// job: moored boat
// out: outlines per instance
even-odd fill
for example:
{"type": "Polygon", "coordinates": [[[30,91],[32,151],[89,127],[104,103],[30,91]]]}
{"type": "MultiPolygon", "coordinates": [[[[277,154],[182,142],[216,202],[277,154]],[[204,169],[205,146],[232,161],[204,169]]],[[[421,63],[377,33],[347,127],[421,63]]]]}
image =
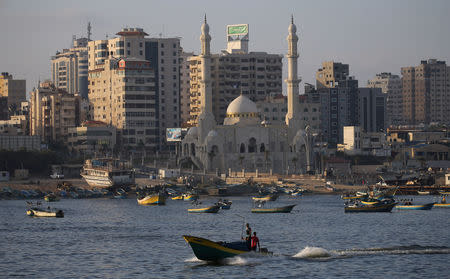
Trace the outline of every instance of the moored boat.
{"type": "Polygon", "coordinates": [[[99,159],[86,160],[82,170],[81,175],[90,186],[97,187],[107,187],[127,185],[131,185],[135,183],[135,178],[134,171],[127,164],[127,162],[116,159],[108,158],[97,158],[99,159]]]}
{"type": "Polygon", "coordinates": [[[290,213],[292,210],[296,205],[294,204],[295,205],[290,205],[281,207],[265,208],[260,207],[254,208],[251,209],[251,212],[254,213],[290,213]]]}
{"type": "Polygon", "coordinates": [[[183,200],[186,201],[194,201],[198,200],[198,196],[196,195],[190,194],[186,194],[184,195],[183,196],[183,200]]]}
{"type": "Polygon", "coordinates": [[[258,197],[253,197],[251,198],[255,201],[275,201],[278,197],[278,195],[266,195],[268,196],[258,197]]]}
{"type": "Polygon", "coordinates": [[[165,205],[165,196],[161,194],[153,194],[155,195],[151,195],[145,196],[146,197],[139,199],[138,197],[137,201],[139,205],[165,205]]]}
{"type": "Polygon", "coordinates": [[[176,196],[171,198],[173,200],[184,200],[184,195],[180,195],[176,196]]]}
{"type": "Polygon", "coordinates": [[[27,214],[28,216],[37,217],[52,217],[63,218],[64,216],[64,214],[62,210],[54,209],[45,209],[35,207],[27,209],[27,214]]]}
{"type": "Polygon", "coordinates": [[[220,209],[224,209],[227,210],[231,208],[232,202],[233,201],[225,200],[227,199],[223,200],[220,199],[220,200],[215,204],[220,206],[220,209]]]}
{"type": "Polygon", "coordinates": [[[441,201],[434,204],[435,207],[447,208],[446,207],[450,208],[450,203],[447,203],[446,196],[447,195],[443,195],[441,201]]]}
{"type": "Polygon", "coordinates": [[[345,206],[345,213],[349,213],[370,212],[391,212],[397,203],[395,202],[381,202],[383,203],[372,205],[359,204],[357,203],[345,206]]]}
{"type": "Polygon", "coordinates": [[[421,204],[413,205],[415,204],[408,204],[396,205],[396,208],[400,210],[428,210],[432,209],[435,204],[434,201],[433,203],[421,204]]]}
{"type": "Polygon", "coordinates": [[[188,209],[188,212],[191,213],[217,213],[219,211],[220,207],[219,205],[214,205],[212,206],[200,208],[196,208],[188,209]]]}
{"type": "Polygon", "coordinates": [[[419,195],[430,195],[430,191],[422,191],[418,190],[417,193],[419,195]]]}

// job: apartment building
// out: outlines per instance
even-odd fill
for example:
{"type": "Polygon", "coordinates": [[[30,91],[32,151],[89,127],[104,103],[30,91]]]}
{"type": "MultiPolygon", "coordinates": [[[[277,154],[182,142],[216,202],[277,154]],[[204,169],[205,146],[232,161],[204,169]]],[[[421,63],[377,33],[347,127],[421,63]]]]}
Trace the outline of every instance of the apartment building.
{"type": "Polygon", "coordinates": [[[384,132],[386,128],[385,121],[386,94],[382,93],[381,88],[358,88],[358,103],[359,119],[358,123],[361,128],[364,132],[384,132]]]}
{"type": "Polygon", "coordinates": [[[180,56],[180,121],[182,126],[188,126],[188,122],[190,118],[190,66],[189,68],[190,63],[189,61],[190,57],[194,55],[193,51],[188,53],[183,51],[180,56]]]}
{"type": "Polygon", "coordinates": [[[38,88],[32,91],[30,95],[30,110],[29,114],[30,124],[30,135],[39,135],[44,142],[60,141],[65,142],[68,136],[69,128],[75,127],[79,125],[80,114],[79,110],[81,98],[79,95],[68,94],[65,90],[56,88],[50,81],[40,83],[38,88]]]}
{"type": "MultiPolygon", "coordinates": [[[[182,51],[180,44],[180,38],[145,38],[149,35],[141,28],[123,28],[115,38],[104,40],[96,40],[88,43],[88,63],[89,73],[99,69],[104,69],[107,60],[115,60],[123,58],[130,59],[135,59],[135,61],[145,61],[149,62],[149,67],[146,71],[146,80],[150,69],[153,73],[153,81],[154,85],[147,85],[153,88],[147,94],[157,97],[152,105],[155,107],[155,119],[151,120],[154,126],[147,129],[157,133],[156,143],[153,143],[154,139],[149,137],[146,139],[152,142],[150,147],[144,142],[147,148],[162,150],[169,148],[165,138],[166,128],[180,126],[180,59],[182,51]]],[[[123,142],[132,146],[136,144],[134,137],[130,137],[123,142]]],[[[99,119],[93,118],[96,120],[104,121],[103,117],[99,119]]],[[[119,133],[122,128],[117,127],[119,133]]]]}
{"type": "Polygon", "coordinates": [[[100,121],[85,121],[78,127],[74,127],[69,129],[69,134],[68,143],[71,148],[81,154],[90,155],[103,153],[107,153],[111,154],[116,145],[116,128],[108,125],[100,121]]]}
{"type": "Polygon", "coordinates": [[[386,157],[387,156],[391,156],[391,149],[386,139],[386,134],[381,132],[365,132],[358,126],[345,126],[343,129],[343,144],[338,144],[338,150],[350,155],[369,155],[386,157]]]}
{"type": "Polygon", "coordinates": [[[349,65],[338,62],[329,61],[322,62],[322,68],[318,69],[316,73],[316,89],[327,88],[342,87],[341,81],[344,81],[350,79],[349,74],[349,65]]]}
{"type": "MultiPolygon", "coordinates": [[[[2,72],[0,75],[0,98],[6,98],[6,109],[1,109],[0,116],[4,119],[9,119],[4,117],[5,111],[9,111],[8,115],[19,111],[20,109],[21,102],[26,100],[26,81],[22,80],[14,79],[12,75],[7,72],[2,72]]],[[[4,105],[5,100],[2,101],[4,105]]]]}
{"type": "Polygon", "coordinates": [[[89,40],[86,38],[74,38],[72,47],[69,49],[64,49],[61,51],[57,51],[55,55],[51,59],[51,69],[52,81],[55,86],[62,89],[71,94],[79,94],[83,98],[88,99],[88,60],[87,45],[89,40]]]}
{"type": "Polygon", "coordinates": [[[406,123],[411,125],[439,123],[440,124],[450,124],[450,67],[446,65],[446,61],[439,61],[435,59],[423,60],[418,66],[406,67],[401,68],[402,79],[403,116],[406,123]]]}
{"type": "Polygon", "coordinates": [[[367,87],[372,88],[381,88],[382,93],[386,95],[386,126],[397,126],[403,124],[403,117],[402,88],[402,82],[400,76],[389,73],[383,72],[384,73],[377,74],[376,77],[368,81],[367,87]]]}
{"type": "Polygon", "coordinates": [[[15,116],[11,116],[9,120],[0,120],[0,134],[15,135],[27,135],[28,119],[26,115],[13,115],[15,116]]]}
{"type": "Polygon", "coordinates": [[[89,99],[91,103],[91,115],[93,120],[105,122],[107,124],[116,128],[120,139],[119,144],[125,146],[129,146],[133,147],[144,146],[148,149],[156,149],[158,145],[157,112],[157,97],[155,89],[155,75],[149,61],[129,57],[127,58],[107,58],[102,69],[98,67],[94,70],[89,71],[89,99]]]}

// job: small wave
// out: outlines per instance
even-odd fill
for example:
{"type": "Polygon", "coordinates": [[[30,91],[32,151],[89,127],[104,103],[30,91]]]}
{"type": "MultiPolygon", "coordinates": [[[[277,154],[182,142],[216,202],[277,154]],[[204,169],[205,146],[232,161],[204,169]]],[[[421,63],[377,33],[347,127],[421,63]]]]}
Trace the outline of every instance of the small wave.
{"type": "Polygon", "coordinates": [[[203,262],[203,261],[194,256],[195,257],[190,258],[185,260],[185,262],[203,262]]]}
{"type": "Polygon", "coordinates": [[[327,250],[319,247],[305,247],[303,250],[293,256],[295,258],[324,258],[329,257],[332,255],[327,250]]]}
{"type": "Polygon", "coordinates": [[[236,256],[235,257],[227,258],[223,260],[223,263],[227,265],[247,265],[249,263],[248,259],[243,258],[245,257],[236,256]]]}

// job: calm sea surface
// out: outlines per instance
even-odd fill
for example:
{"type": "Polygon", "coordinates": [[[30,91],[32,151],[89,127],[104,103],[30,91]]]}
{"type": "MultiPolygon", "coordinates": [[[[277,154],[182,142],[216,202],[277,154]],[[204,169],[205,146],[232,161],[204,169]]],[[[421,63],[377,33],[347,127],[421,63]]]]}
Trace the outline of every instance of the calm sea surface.
{"type": "MultiPolygon", "coordinates": [[[[66,211],[64,219],[26,217],[26,203],[22,200],[0,200],[0,277],[5,278],[332,278],[450,278],[449,264],[450,260],[450,209],[434,208],[430,211],[399,211],[395,209],[390,213],[344,213],[343,202],[338,196],[304,196],[295,198],[281,197],[275,204],[298,204],[290,214],[250,214],[252,203],[250,197],[229,197],[233,202],[231,210],[223,210],[216,214],[188,214],[189,202],[169,200],[165,206],[138,206],[135,199],[117,200],[109,199],[63,200],[51,204],[66,211]],[[182,238],[183,233],[219,241],[232,241],[241,238],[243,217],[257,233],[263,246],[274,252],[274,256],[261,256],[249,254],[229,259],[221,265],[212,265],[196,259],[190,247],[182,238]]],[[[417,202],[434,201],[431,197],[414,197],[417,202]]],[[[204,204],[216,202],[215,197],[202,200],[204,204]]]]}

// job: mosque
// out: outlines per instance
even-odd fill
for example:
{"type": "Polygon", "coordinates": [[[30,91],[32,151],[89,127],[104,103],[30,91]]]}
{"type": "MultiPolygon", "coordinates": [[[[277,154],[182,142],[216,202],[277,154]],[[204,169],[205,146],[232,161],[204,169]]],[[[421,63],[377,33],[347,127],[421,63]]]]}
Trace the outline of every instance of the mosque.
{"type": "Polygon", "coordinates": [[[298,52],[297,47],[298,37],[296,33],[297,29],[292,17],[288,30],[288,52],[286,56],[288,60],[288,76],[286,80],[287,89],[288,109],[284,123],[276,125],[263,121],[255,103],[242,94],[231,102],[228,106],[223,124],[217,124],[212,113],[212,94],[210,66],[211,62],[209,26],[205,18],[201,28],[201,78],[200,85],[201,113],[198,119],[198,126],[190,128],[182,141],[182,157],[193,162],[196,166],[202,169],[224,173],[231,171],[270,172],[282,174],[291,173],[302,173],[311,170],[313,138],[308,127],[301,127],[301,118],[299,106],[299,86],[300,80],[297,75],[297,68],[298,52]]]}

